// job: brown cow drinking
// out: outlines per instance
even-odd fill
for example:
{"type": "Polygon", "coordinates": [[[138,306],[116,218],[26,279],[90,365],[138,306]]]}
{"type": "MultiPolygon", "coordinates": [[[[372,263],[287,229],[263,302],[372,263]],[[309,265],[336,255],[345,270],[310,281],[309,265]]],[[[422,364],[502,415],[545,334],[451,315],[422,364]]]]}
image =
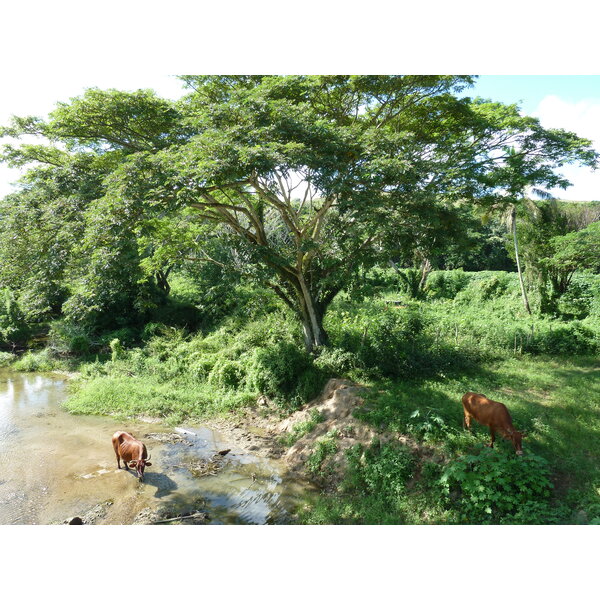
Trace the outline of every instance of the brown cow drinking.
{"type": "Polygon", "coordinates": [[[112,443],[117,459],[118,468],[120,469],[120,460],[122,459],[126,469],[131,468],[136,469],[139,480],[143,481],[145,466],[151,466],[152,463],[148,461],[149,456],[145,445],[127,432],[117,431],[112,435],[112,443]]]}
{"type": "Polygon", "coordinates": [[[526,435],[514,429],[511,417],[505,405],[501,403],[488,399],[485,395],[468,392],[462,398],[462,402],[464,410],[464,424],[470,431],[471,418],[490,428],[491,438],[491,443],[488,445],[492,448],[495,440],[495,432],[497,431],[504,437],[512,442],[517,455],[522,455],[522,439],[526,435]]]}

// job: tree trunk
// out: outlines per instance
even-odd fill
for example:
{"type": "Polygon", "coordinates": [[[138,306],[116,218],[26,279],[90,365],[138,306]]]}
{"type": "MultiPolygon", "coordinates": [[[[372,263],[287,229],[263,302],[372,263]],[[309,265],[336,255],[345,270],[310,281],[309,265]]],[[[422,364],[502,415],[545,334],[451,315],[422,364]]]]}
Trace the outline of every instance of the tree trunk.
{"type": "Polygon", "coordinates": [[[516,208],[513,207],[511,215],[511,224],[513,235],[515,251],[515,255],[519,279],[524,306],[528,313],[531,314],[531,310],[529,304],[525,288],[521,269],[520,264],[518,244],[517,234],[516,227],[516,208]]]}
{"type": "Polygon", "coordinates": [[[326,307],[315,301],[302,278],[301,279],[301,293],[298,289],[298,300],[300,309],[298,315],[302,323],[305,347],[308,352],[313,353],[321,347],[328,345],[329,341],[328,336],[323,326],[323,320],[326,307]]]}
{"type": "Polygon", "coordinates": [[[170,285],[168,282],[168,276],[171,270],[171,267],[167,267],[166,270],[158,270],[155,274],[157,286],[168,296],[170,292],[170,285]]]}
{"type": "Polygon", "coordinates": [[[313,353],[322,347],[328,345],[329,341],[328,336],[323,326],[323,316],[319,310],[313,310],[311,314],[304,303],[302,303],[302,309],[299,316],[302,323],[305,347],[308,352],[313,353]]]}
{"type": "Polygon", "coordinates": [[[419,284],[419,293],[422,294],[424,293],[426,284],[427,283],[427,279],[432,270],[432,266],[430,261],[428,258],[424,258],[421,263],[421,276],[419,284]]]}

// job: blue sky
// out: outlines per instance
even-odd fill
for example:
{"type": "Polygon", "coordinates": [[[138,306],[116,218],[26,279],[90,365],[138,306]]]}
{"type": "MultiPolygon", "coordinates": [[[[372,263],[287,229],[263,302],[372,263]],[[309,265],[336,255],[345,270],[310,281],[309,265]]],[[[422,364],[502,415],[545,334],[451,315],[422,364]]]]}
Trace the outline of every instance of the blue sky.
{"type": "Polygon", "coordinates": [[[557,96],[566,102],[575,103],[585,99],[594,100],[600,104],[600,76],[574,75],[516,75],[512,76],[502,75],[495,76],[483,75],[478,78],[475,87],[469,90],[469,95],[487,98],[506,103],[518,103],[525,113],[532,114],[545,97],[551,95],[557,96]]]}
{"type": "MultiPolygon", "coordinates": [[[[483,75],[478,78],[474,87],[465,92],[471,96],[479,96],[506,103],[518,103],[524,113],[537,117],[545,127],[564,128],[594,141],[596,149],[600,152],[600,75],[573,75],[483,75]]],[[[6,124],[12,114],[23,115],[33,114],[44,116],[53,109],[56,103],[81,94],[86,87],[114,88],[123,89],[154,88],[161,96],[175,98],[182,94],[180,82],[173,76],[144,72],[116,73],[95,75],[84,71],[70,74],[43,73],[33,78],[25,76],[5,87],[0,95],[0,124],[6,124]]],[[[572,200],[600,200],[600,171],[567,166],[561,172],[575,184],[565,191],[555,190],[556,197],[572,200]]],[[[0,164],[0,197],[14,190],[11,185],[19,176],[19,172],[0,164]]]]}

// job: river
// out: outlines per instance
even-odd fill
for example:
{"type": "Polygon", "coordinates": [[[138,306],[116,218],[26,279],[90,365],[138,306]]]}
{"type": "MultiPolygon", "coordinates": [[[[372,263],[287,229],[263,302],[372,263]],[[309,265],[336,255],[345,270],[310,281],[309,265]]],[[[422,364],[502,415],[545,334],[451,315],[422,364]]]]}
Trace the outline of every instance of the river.
{"type": "Polygon", "coordinates": [[[67,395],[67,379],[51,374],[24,374],[0,368],[0,524],[59,524],[74,516],[82,516],[87,524],[132,524],[142,513],[183,514],[198,510],[207,511],[210,524],[281,524],[291,522],[291,514],[311,491],[306,485],[286,476],[285,468],[279,461],[258,457],[236,448],[207,427],[188,427],[176,429],[160,424],[118,420],[108,417],[72,415],[60,407],[67,395]],[[128,431],[147,445],[153,466],[147,467],[143,484],[139,483],[131,471],[118,470],[111,442],[112,434],[118,430],[128,431]],[[190,465],[206,464],[218,450],[232,449],[226,456],[218,458],[220,467],[213,475],[197,476],[190,465]],[[177,430],[182,443],[166,443],[177,430]]]}

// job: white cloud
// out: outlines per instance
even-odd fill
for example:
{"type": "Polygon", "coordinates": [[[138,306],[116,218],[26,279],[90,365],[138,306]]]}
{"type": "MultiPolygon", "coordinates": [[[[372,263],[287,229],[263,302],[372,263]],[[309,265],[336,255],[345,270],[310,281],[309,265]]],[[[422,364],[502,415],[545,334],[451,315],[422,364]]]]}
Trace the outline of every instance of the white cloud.
{"type": "MultiPolygon", "coordinates": [[[[600,151],[600,99],[586,99],[576,102],[568,102],[555,95],[548,95],[541,101],[532,115],[539,118],[542,125],[548,128],[561,128],[575,133],[581,137],[592,140],[595,150],[600,151]]],[[[554,190],[557,197],[568,200],[600,200],[600,169],[593,171],[589,168],[568,166],[559,171],[574,184],[565,190],[554,190]]]]}

